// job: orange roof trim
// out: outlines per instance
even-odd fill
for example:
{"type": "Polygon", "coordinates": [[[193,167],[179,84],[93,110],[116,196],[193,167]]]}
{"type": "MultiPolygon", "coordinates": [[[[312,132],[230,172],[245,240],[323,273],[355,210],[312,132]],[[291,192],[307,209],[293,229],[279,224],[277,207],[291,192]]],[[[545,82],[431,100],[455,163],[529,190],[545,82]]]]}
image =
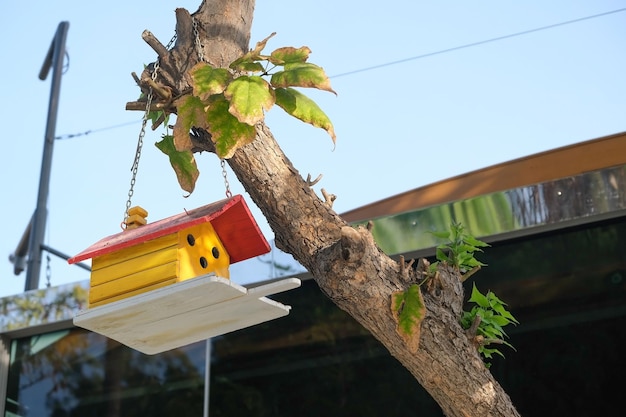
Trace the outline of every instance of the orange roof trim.
{"type": "Polygon", "coordinates": [[[626,164],[626,132],[615,134],[546,151],[484,168],[427,185],[342,213],[341,217],[348,222],[357,222],[419,209],[474,197],[491,193],[577,175],[587,172],[626,164]]]}

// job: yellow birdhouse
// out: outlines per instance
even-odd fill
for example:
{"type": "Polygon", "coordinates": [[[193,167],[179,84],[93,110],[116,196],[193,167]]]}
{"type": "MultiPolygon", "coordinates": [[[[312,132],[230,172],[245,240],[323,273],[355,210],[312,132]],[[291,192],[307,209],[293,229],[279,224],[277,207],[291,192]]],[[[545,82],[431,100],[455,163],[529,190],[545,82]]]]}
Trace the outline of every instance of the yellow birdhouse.
{"type": "Polygon", "coordinates": [[[242,197],[237,195],[218,202],[152,223],[146,221],[147,212],[139,207],[129,209],[126,229],[118,234],[106,237],[68,260],[71,264],[91,258],[92,262],[88,309],[78,314],[73,320],[76,325],[98,332],[145,353],[156,353],[223,333],[252,325],[288,314],[289,307],[268,299],[264,296],[298,287],[300,280],[288,279],[249,290],[229,281],[229,268],[230,264],[267,253],[270,248],[242,197]]]}
{"type": "Polygon", "coordinates": [[[89,296],[89,307],[95,307],[198,276],[210,274],[229,279],[229,264],[270,252],[269,246],[240,195],[149,224],[146,221],[147,212],[140,208],[130,208],[127,223],[127,230],[101,240],[69,260],[70,264],[92,257],[92,269],[89,296]]]}

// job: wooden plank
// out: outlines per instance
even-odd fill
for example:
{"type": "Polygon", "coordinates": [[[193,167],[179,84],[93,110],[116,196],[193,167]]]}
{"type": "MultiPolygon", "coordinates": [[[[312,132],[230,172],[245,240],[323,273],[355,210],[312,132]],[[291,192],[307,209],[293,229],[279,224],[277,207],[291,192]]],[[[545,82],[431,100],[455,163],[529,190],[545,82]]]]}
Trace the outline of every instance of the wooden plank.
{"type": "Polygon", "coordinates": [[[74,318],[74,324],[109,337],[146,354],[154,354],[186,345],[284,316],[289,313],[290,307],[269,299],[264,296],[300,287],[300,280],[291,278],[256,287],[249,290],[226,279],[213,276],[202,276],[119,301],[81,312],[74,318]]]}
{"type": "Polygon", "coordinates": [[[163,281],[138,289],[134,291],[129,291],[125,293],[115,296],[108,297],[96,302],[92,302],[90,298],[89,302],[89,308],[93,308],[99,306],[122,300],[128,298],[144,293],[158,289],[178,282],[178,279],[172,278],[167,280],[163,281]]]}
{"type": "Polygon", "coordinates": [[[178,237],[176,233],[140,243],[128,248],[103,255],[94,258],[92,262],[92,271],[98,270],[104,268],[120,263],[122,263],[134,258],[168,248],[175,248],[178,243],[178,237]]]}
{"type": "Polygon", "coordinates": [[[122,278],[106,282],[99,285],[92,285],[89,292],[89,297],[90,303],[95,303],[111,297],[117,296],[134,291],[144,289],[148,291],[150,286],[167,280],[176,279],[178,275],[178,262],[175,261],[146,270],[131,274],[122,278]]]}
{"type": "Polygon", "coordinates": [[[117,280],[127,276],[150,270],[158,266],[177,261],[178,257],[178,251],[177,246],[172,246],[131,258],[129,257],[126,261],[113,263],[105,267],[101,267],[92,271],[91,276],[91,286],[101,285],[107,282],[117,280]]]}

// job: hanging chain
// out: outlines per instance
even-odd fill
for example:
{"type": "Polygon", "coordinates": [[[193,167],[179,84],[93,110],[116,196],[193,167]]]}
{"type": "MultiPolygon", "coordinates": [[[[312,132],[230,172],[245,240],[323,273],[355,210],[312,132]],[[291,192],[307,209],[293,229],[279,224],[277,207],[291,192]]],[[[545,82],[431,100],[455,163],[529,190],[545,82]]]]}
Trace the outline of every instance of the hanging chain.
{"type": "MultiPolygon", "coordinates": [[[[128,192],[128,197],[125,208],[124,217],[121,225],[122,229],[125,229],[127,219],[128,219],[128,213],[132,203],[132,197],[134,193],[134,187],[138,170],[146,127],[149,116],[153,95],[152,88],[150,88],[148,93],[145,111],[142,119],[142,123],[139,135],[138,136],[138,141],[134,160],[131,168],[132,174],[129,191],[128,192]]],[[[158,59],[155,63],[153,72],[151,76],[152,80],[155,81],[158,68],[158,59]]]]}
{"type": "Polygon", "coordinates": [[[224,181],[226,191],[225,193],[227,198],[231,198],[233,196],[232,195],[227,177],[227,172],[225,166],[225,160],[221,158],[220,164],[221,162],[222,174],[224,181]]]}
{"type": "MultiPolygon", "coordinates": [[[[203,50],[203,46],[200,40],[199,32],[198,28],[198,24],[195,18],[192,18],[192,22],[194,35],[194,40],[200,62],[205,62],[205,59],[203,50]]],[[[227,198],[231,198],[232,196],[227,176],[227,172],[225,166],[225,160],[220,158],[220,162],[222,170],[222,174],[226,190],[225,193],[227,198]]]]}
{"type": "MultiPolygon", "coordinates": [[[[146,127],[149,117],[153,96],[152,88],[150,87],[147,97],[146,106],[142,120],[141,128],[138,137],[138,141],[135,156],[131,170],[132,174],[123,220],[121,224],[122,229],[126,229],[126,222],[128,218],[128,213],[132,203],[132,197],[134,193],[134,187],[138,170],[146,127]]],[[[159,58],[155,62],[153,71],[151,75],[151,78],[155,83],[159,67],[159,58]]],[[[168,50],[177,38],[176,32],[168,43],[166,47],[168,50]]]]}
{"type": "Polygon", "coordinates": [[[46,257],[46,287],[49,288],[51,287],[51,258],[49,252],[46,257]]]}

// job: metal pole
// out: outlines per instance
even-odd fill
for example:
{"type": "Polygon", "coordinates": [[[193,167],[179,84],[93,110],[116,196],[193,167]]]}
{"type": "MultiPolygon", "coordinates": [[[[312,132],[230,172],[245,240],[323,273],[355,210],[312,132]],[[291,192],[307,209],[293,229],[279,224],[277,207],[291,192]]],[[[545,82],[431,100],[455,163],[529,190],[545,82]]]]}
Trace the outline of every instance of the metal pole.
{"type": "MultiPolygon", "coordinates": [[[[42,250],[44,250],[49,253],[54,255],[67,261],[67,260],[71,258],[71,256],[64,253],[44,244],[41,245],[42,250]]],[[[79,267],[88,271],[91,271],[91,267],[81,262],[73,264],[78,267],[79,267]]]]}
{"type": "Polygon", "coordinates": [[[25,291],[37,289],[39,285],[39,278],[42,260],[42,244],[44,239],[47,214],[47,204],[51,166],[58,108],[60,87],[67,34],[70,22],[61,22],[54,37],[39,74],[40,80],[45,80],[51,67],[53,71],[51,91],[45,136],[37,204],[32,222],[29,243],[29,252],[25,291]]]}
{"type": "Polygon", "coordinates": [[[209,417],[210,399],[210,390],[211,368],[212,346],[212,339],[206,339],[205,358],[205,379],[204,396],[204,400],[203,417],[209,417]]]}

